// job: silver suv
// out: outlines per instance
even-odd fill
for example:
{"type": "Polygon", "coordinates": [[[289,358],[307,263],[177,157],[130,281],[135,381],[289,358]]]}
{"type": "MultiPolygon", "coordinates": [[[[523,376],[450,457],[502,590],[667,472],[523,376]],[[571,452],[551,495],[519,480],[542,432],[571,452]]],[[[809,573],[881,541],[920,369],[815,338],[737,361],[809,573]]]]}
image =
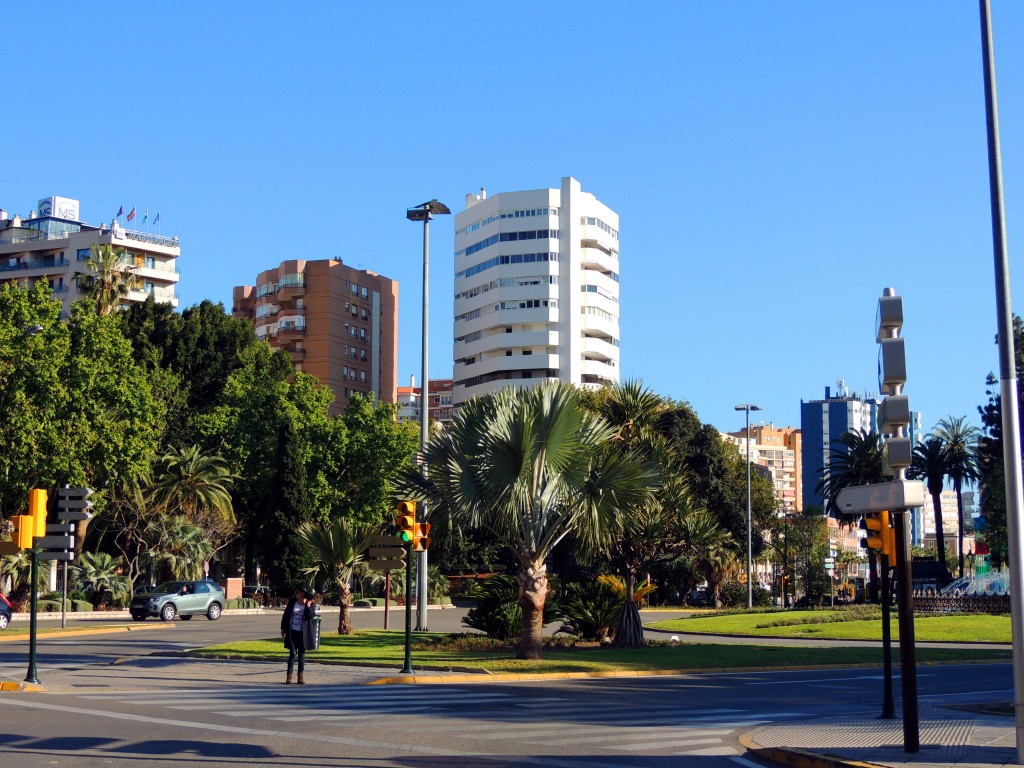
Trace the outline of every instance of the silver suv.
{"type": "Polygon", "coordinates": [[[163,621],[172,621],[176,615],[187,621],[196,615],[204,615],[211,621],[219,619],[226,602],[225,595],[221,586],[215,582],[206,580],[188,581],[167,582],[150,591],[134,595],[129,609],[133,619],[139,621],[151,616],[155,617],[159,616],[163,621]]]}

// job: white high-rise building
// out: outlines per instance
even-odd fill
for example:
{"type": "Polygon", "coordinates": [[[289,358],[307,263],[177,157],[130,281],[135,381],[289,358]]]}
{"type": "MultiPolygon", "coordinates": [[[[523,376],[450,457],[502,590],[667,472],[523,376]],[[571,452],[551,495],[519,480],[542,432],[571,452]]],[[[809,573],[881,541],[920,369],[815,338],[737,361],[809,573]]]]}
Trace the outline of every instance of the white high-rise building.
{"type": "Polygon", "coordinates": [[[510,385],[528,385],[548,378],[578,385],[600,385],[619,381],[619,260],[618,215],[590,194],[582,191],[579,181],[566,176],[559,188],[501,193],[488,197],[485,191],[466,196],[466,209],[455,216],[454,405],[510,385]]]}

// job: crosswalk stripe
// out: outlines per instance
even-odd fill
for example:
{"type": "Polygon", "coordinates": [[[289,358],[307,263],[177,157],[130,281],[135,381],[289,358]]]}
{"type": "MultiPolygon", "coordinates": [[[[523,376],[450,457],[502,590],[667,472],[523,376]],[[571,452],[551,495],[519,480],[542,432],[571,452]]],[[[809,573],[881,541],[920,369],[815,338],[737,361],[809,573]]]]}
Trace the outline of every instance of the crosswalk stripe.
{"type": "Polygon", "coordinates": [[[721,743],[721,738],[706,738],[702,739],[686,739],[673,741],[649,740],[629,744],[607,745],[603,748],[630,751],[638,751],[642,750],[646,751],[673,747],[692,746],[716,743],[721,743]]]}
{"type": "MultiPolygon", "coordinates": [[[[558,739],[558,745],[568,744],[591,743],[622,740],[625,734],[617,734],[584,736],[558,739]]],[[[629,738],[633,737],[639,734],[646,734],[652,736],[665,736],[670,737],[675,734],[665,734],[665,728],[638,728],[629,730],[629,738]]],[[[728,729],[716,729],[706,731],[694,732],[693,736],[723,736],[732,732],[728,729]]],[[[535,740],[526,740],[526,743],[545,743],[540,739],[535,740]]]]}
{"type": "Polygon", "coordinates": [[[688,751],[676,753],[680,755],[697,756],[731,756],[741,753],[737,748],[728,746],[722,746],[722,747],[702,749],[698,750],[689,750],[688,751]]]}

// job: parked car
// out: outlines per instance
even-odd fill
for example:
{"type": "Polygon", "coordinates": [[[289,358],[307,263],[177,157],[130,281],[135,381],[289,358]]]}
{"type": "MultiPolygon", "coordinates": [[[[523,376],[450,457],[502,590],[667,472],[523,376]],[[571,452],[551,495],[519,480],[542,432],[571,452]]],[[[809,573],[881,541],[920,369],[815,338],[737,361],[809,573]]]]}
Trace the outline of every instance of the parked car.
{"type": "Polygon", "coordinates": [[[270,587],[263,585],[257,585],[253,586],[243,586],[242,591],[242,596],[262,600],[270,595],[270,587]]]}
{"type": "Polygon", "coordinates": [[[204,615],[211,621],[219,619],[226,603],[224,591],[220,585],[210,580],[168,582],[157,587],[152,591],[134,595],[129,608],[133,620],[140,621],[152,616],[159,617],[164,621],[172,621],[176,615],[187,621],[196,615],[204,615]]]}
{"type": "Polygon", "coordinates": [[[6,629],[12,618],[12,608],[11,604],[7,598],[3,593],[0,593],[0,630],[6,629]]]}

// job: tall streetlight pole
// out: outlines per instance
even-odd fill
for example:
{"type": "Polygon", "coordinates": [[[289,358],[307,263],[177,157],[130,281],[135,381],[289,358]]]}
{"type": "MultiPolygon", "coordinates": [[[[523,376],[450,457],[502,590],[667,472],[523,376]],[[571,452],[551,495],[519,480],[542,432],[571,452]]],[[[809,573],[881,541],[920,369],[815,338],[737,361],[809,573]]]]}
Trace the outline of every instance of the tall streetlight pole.
{"type": "Polygon", "coordinates": [[[745,411],[746,417],[746,496],[747,504],[746,527],[747,549],[746,568],[747,590],[747,605],[748,609],[753,607],[752,573],[752,515],[751,492],[750,445],[750,412],[763,410],[758,406],[751,404],[741,404],[734,407],[738,411],[745,411]]]}
{"type": "MultiPolygon", "coordinates": [[[[450,208],[434,199],[425,203],[407,209],[407,218],[412,221],[423,221],[423,258],[422,317],[422,358],[420,407],[422,472],[426,478],[429,471],[425,461],[426,449],[429,436],[429,415],[428,398],[429,394],[428,363],[429,287],[429,223],[434,215],[451,214],[450,208]]],[[[417,562],[416,596],[417,602],[417,622],[416,631],[428,631],[428,554],[425,549],[418,553],[417,562]]],[[[428,510],[425,503],[417,504],[419,523],[426,523],[428,510]]]]}
{"type": "Polygon", "coordinates": [[[1024,510],[1021,505],[1024,492],[1021,471],[1021,447],[1018,416],[1018,384],[1016,371],[1009,268],[1004,210],[1003,186],[990,0],[980,0],[980,9],[990,188],[990,199],[995,269],[998,332],[997,336],[1000,362],[1000,399],[1002,414],[1003,457],[1010,571],[1012,657],[1013,661],[1015,726],[1017,762],[1024,762],[1024,564],[1020,561],[1024,554],[1024,510]]]}

